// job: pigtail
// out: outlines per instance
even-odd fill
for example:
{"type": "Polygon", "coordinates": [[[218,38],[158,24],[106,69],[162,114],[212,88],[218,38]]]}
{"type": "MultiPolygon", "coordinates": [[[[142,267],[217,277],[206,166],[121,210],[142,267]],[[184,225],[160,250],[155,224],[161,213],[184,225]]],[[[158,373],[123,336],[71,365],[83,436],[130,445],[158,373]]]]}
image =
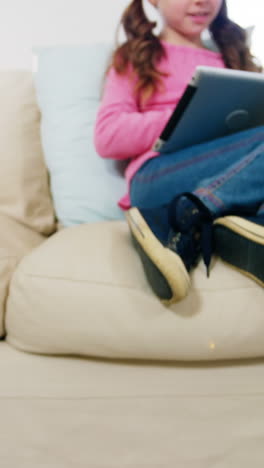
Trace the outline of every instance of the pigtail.
{"type": "MultiPolygon", "coordinates": [[[[144,102],[156,91],[162,88],[162,78],[167,75],[158,70],[158,64],[161,59],[166,56],[166,52],[162,45],[159,38],[153,33],[156,23],[148,20],[143,7],[143,0],[132,0],[122,15],[119,27],[123,27],[126,38],[126,40],[122,45],[118,46],[114,52],[108,70],[111,66],[120,74],[131,72],[131,79],[135,78],[135,93],[138,98],[139,102],[144,102]]],[[[262,72],[262,67],[258,65],[251,53],[247,43],[247,38],[245,30],[228,18],[226,0],[223,0],[219,13],[210,26],[209,29],[214,40],[218,46],[222,55],[225,64],[227,68],[262,72]]]]}
{"type": "Polygon", "coordinates": [[[263,70],[256,62],[253,57],[247,44],[247,38],[246,31],[237,24],[229,19],[228,16],[226,1],[224,0],[217,16],[210,26],[209,29],[212,35],[212,36],[219,48],[226,66],[232,69],[236,69],[259,72],[263,70]]]}
{"type": "Polygon", "coordinates": [[[133,0],[123,13],[120,24],[123,28],[126,36],[126,42],[117,48],[113,55],[112,65],[119,74],[126,73],[130,64],[134,75],[136,78],[135,92],[139,97],[143,101],[147,100],[157,89],[161,85],[164,74],[156,69],[157,64],[166,53],[161,44],[157,36],[153,34],[153,30],[156,26],[156,22],[149,21],[144,11],[142,0],[133,0]]]}

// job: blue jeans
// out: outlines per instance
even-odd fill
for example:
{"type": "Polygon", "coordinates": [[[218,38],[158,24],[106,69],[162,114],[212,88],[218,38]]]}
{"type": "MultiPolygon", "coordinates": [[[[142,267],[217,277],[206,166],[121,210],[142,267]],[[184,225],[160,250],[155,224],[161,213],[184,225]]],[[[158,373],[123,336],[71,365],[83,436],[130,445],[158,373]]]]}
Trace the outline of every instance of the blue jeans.
{"type": "Polygon", "coordinates": [[[192,192],[203,202],[215,217],[231,213],[239,214],[243,211],[258,215],[264,213],[264,126],[240,132],[209,142],[193,146],[183,150],[168,154],[162,154],[146,162],[134,176],[132,180],[130,193],[132,205],[142,209],[151,208],[168,203],[176,196],[186,192],[192,192]]]}

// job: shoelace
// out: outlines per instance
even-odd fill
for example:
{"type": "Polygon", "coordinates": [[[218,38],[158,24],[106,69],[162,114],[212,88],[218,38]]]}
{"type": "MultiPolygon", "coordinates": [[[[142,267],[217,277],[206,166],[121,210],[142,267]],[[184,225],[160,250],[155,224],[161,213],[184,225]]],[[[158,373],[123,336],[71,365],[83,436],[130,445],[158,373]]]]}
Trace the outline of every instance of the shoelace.
{"type": "Polygon", "coordinates": [[[184,197],[191,201],[198,211],[197,215],[193,217],[193,223],[192,220],[192,215],[190,215],[190,222],[186,228],[186,232],[191,228],[197,227],[197,229],[200,233],[200,244],[203,261],[206,267],[207,277],[209,277],[211,260],[213,249],[213,217],[211,213],[207,207],[196,196],[191,193],[187,192],[175,197],[170,204],[168,214],[169,218],[169,222],[173,229],[177,232],[182,232],[182,224],[181,220],[177,219],[177,206],[181,198],[184,197]]]}

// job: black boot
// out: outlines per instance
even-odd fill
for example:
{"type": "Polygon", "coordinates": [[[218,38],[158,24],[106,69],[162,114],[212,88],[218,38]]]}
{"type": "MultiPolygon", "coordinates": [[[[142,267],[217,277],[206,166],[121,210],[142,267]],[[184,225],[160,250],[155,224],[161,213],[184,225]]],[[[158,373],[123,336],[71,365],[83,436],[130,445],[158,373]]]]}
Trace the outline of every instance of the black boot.
{"type": "Polygon", "coordinates": [[[244,218],[236,216],[228,216],[217,219],[214,224],[214,236],[215,252],[226,262],[254,280],[263,287],[264,285],[264,215],[244,218]]]}
{"type": "Polygon", "coordinates": [[[209,268],[211,252],[211,232],[212,216],[208,210],[197,197],[191,194],[184,194],[172,200],[170,204],[157,207],[153,209],[143,209],[131,208],[126,215],[134,244],[138,251],[149,283],[156,295],[166,304],[172,304],[182,299],[187,295],[190,285],[189,271],[196,265],[202,250],[205,262],[209,268]]]}

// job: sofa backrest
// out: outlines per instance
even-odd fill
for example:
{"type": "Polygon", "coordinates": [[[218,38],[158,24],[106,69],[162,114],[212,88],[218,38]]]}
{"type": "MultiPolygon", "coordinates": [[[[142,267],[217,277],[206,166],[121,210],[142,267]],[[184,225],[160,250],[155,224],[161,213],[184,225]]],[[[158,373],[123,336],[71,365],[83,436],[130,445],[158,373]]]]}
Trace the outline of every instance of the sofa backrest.
{"type": "Polygon", "coordinates": [[[56,224],[49,184],[48,173],[44,162],[40,136],[40,113],[37,105],[32,75],[30,71],[0,71],[0,166],[1,170],[0,199],[0,213],[4,213],[41,234],[48,235],[54,232],[56,224]]]}

